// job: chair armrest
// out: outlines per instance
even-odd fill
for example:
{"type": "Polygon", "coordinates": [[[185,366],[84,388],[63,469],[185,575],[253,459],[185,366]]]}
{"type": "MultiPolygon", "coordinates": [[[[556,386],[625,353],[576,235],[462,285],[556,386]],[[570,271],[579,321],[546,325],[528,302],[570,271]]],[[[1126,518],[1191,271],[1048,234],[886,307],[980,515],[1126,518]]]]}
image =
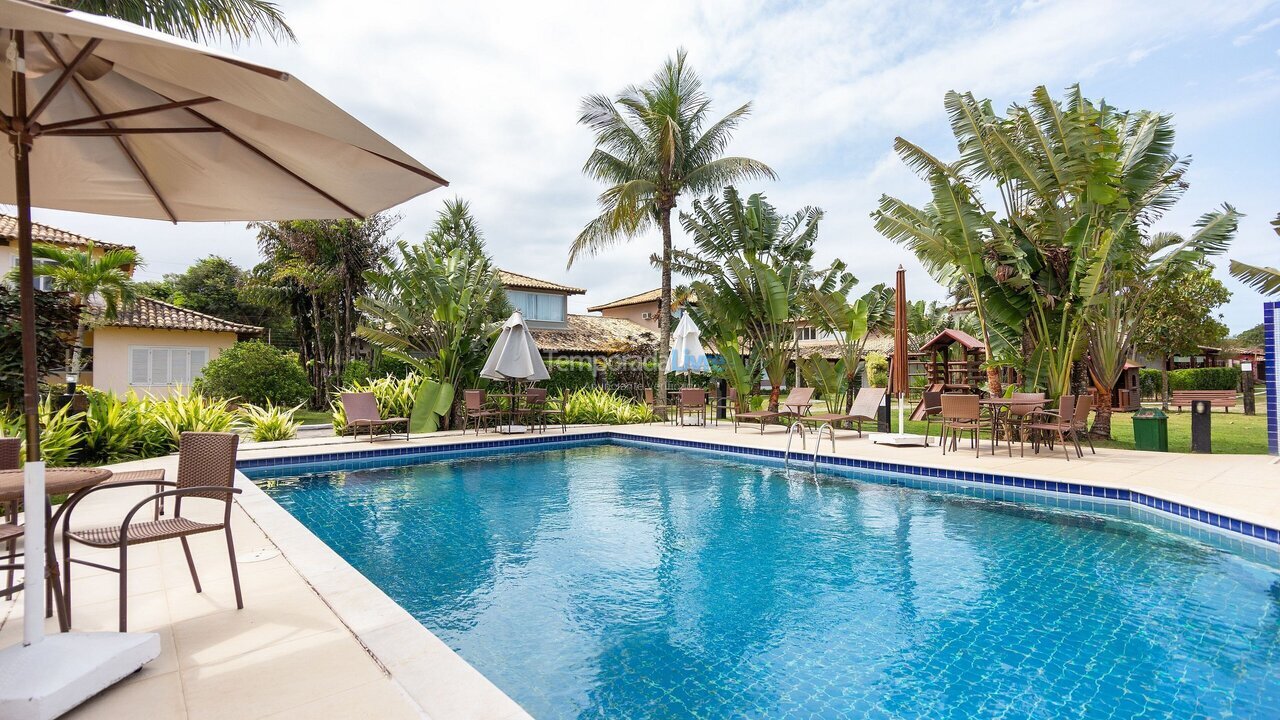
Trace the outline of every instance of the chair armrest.
{"type": "Polygon", "coordinates": [[[176,487],[176,481],[158,480],[140,480],[114,483],[109,482],[92,487],[74,494],[58,511],[65,519],[65,523],[69,524],[72,511],[83,499],[91,494],[104,490],[144,486],[152,487],[159,486],[176,487]]]}
{"type": "Polygon", "coordinates": [[[168,497],[178,497],[187,495],[211,493],[216,492],[220,493],[237,494],[242,493],[243,489],[230,486],[218,485],[216,486],[195,486],[166,491],[151,495],[139,502],[129,511],[121,525],[121,537],[122,541],[127,537],[127,527],[131,524],[134,515],[145,506],[161,498],[168,497]]]}

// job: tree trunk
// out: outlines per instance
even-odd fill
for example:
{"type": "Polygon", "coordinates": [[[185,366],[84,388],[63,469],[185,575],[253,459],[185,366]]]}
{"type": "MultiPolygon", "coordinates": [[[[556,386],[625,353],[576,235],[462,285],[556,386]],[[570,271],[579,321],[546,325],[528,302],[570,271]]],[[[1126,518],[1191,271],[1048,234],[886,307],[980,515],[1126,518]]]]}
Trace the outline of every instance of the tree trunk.
{"type": "Polygon", "coordinates": [[[1166,413],[1169,409],[1169,403],[1170,399],[1169,388],[1169,370],[1170,356],[1166,356],[1162,358],[1161,379],[1161,396],[1162,408],[1166,413]]]}
{"type": "Polygon", "coordinates": [[[987,377],[989,389],[992,396],[998,398],[1003,396],[1003,389],[1000,377],[1000,368],[996,366],[989,366],[987,369],[987,377]]]}
{"type": "Polygon", "coordinates": [[[663,244],[659,317],[660,342],[659,347],[657,390],[656,398],[660,404],[666,402],[667,394],[667,362],[670,354],[672,330],[671,325],[671,270],[672,248],[671,217],[672,208],[659,206],[658,212],[663,244]]]}
{"type": "Polygon", "coordinates": [[[777,412],[778,410],[780,399],[780,389],[779,384],[771,381],[771,389],[769,399],[768,410],[771,412],[777,412]]]}
{"type": "Polygon", "coordinates": [[[1093,437],[1104,439],[1111,439],[1111,396],[1110,388],[1104,386],[1092,375],[1094,387],[1094,398],[1095,418],[1090,433],[1093,437]]]}
{"type": "Polygon", "coordinates": [[[76,342],[72,349],[69,369],[69,373],[77,377],[78,383],[81,369],[82,354],[87,328],[86,324],[80,323],[77,328],[77,333],[76,342]]]}

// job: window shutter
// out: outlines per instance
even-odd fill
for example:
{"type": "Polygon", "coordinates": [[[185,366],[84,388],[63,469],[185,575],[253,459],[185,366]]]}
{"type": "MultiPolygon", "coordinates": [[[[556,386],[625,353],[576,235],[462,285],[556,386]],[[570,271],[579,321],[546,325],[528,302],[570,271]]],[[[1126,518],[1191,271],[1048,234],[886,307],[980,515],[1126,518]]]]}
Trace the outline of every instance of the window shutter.
{"type": "Polygon", "coordinates": [[[149,362],[150,356],[150,350],[147,348],[130,348],[130,385],[146,385],[150,384],[149,362]]]}
{"type": "Polygon", "coordinates": [[[202,376],[203,369],[208,361],[208,348],[192,348],[190,351],[190,371],[189,378],[192,381],[202,376]]]}
{"type": "Polygon", "coordinates": [[[169,380],[170,384],[186,387],[190,386],[189,369],[188,361],[189,359],[189,351],[182,349],[172,349],[170,352],[170,375],[169,380]]]}
{"type": "Polygon", "coordinates": [[[149,385],[167,385],[171,382],[170,377],[170,352],[168,348],[151,348],[151,376],[149,385]]]}

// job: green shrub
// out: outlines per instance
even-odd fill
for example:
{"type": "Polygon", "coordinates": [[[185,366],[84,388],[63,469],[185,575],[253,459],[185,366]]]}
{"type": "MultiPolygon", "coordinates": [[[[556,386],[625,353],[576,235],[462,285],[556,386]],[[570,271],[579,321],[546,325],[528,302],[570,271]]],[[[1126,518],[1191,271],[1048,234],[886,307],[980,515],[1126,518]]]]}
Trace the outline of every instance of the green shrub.
{"type": "MultiPolygon", "coordinates": [[[[1169,388],[1171,392],[1175,390],[1235,390],[1239,388],[1240,372],[1238,368],[1218,367],[1220,368],[1201,368],[1174,370],[1169,372],[1169,388]]],[[[1161,372],[1157,369],[1141,369],[1139,377],[1141,394],[1145,397],[1159,398],[1161,389],[1161,372]]]]}
{"type": "Polygon", "coordinates": [[[389,376],[351,384],[343,387],[334,393],[330,403],[333,416],[333,427],[336,435],[346,434],[346,418],[340,397],[341,393],[372,392],[382,417],[410,417],[418,390],[425,379],[422,375],[412,372],[402,378],[389,376]]]}
{"type": "Polygon", "coordinates": [[[142,400],[147,421],[143,446],[143,457],[153,457],[177,452],[182,432],[227,432],[232,430],[235,418],[229,407],[229,400],[209,398],[197,393],[183,393],[180,388],[166,398],[142,400]]]}
{"type": "MultiPolygon", "coordinates": [[[[80,442],[80,431],[84,414],[71,412],[71,404],[54,409],[55,397],[51,395],[46,397],[39,403],[40,443],[41,456],[48,467],[63,467],[73,465],[77,448],[80,442]]],[[[19,437],[25,438],[25,421],[20,411],[14,409],[0,417],[0,436],[19,437]]],[[[25,443],[19,458],[25,458],[25,443]]]]}
{"type": "Polygon", "coordinates": [[[110,393],[84,388],[88,403],[85,417],[83,440],[84,460],[87,464],[110,464],[138,458],[142,456],[149,420],[145,412],[148,402],[139,400],[131,391],[124,399],[110,393]]]}
{"type": "Polygon", "coordinates": [[[865,360],[864,374],[870,387],[887,387],[888,381],[888,361],[886,356],[877,352],[867,353],[865,360]]]}
{"type": "Polygon", "coordinates": [[[605,424],[614,425],[650,422],[654,419],[654,414],[648,406],[623,397],[612,391],[596,388],[574,390],[560,396],[565,410],[567,424],[605,424]]]}
{"type": "Polygon", "coordinates": [[[367,362],[357,359],[349,361],[344,369],[341,379],[341,385],[346,386],[361,382],[366,382],[375,376],[372,368],[367,362]]]}
{"type": "Polygon", "coordinates": [[[207,363],[204,369],[202,377],[196,380],[193,389],[197,393],[239,402],[260,405],[270,404],[291,405],[305,401],[313,392],[296,353],[287,353],[263,342],[238,342],[207,363]]]}
{"type": "Polygon", "coordinates": [[[595,387],[595,365],[592,361],[561,359],[553,359],[545,363],[550,376],[549,379],[540,383],[540,387],[546,387],[550,396],[558,393],[595,387]]]}
{"type": "Polygon", "coordinates": [[[287,440],[295,438],[301,422],[294,420],[294,414],[301,406],[300,404],[290,408],[286,408],[269,404],[264,407],[250,404],[240,406],[236,413],[236,428],[247,433],[254,442],[265,442],[287,440]]]}

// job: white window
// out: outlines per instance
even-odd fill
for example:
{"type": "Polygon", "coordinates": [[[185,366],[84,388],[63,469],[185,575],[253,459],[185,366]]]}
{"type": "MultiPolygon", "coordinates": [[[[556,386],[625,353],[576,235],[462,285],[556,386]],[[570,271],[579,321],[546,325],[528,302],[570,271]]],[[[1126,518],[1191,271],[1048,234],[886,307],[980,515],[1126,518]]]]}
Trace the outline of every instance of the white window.
{"type": "MultiPolygon", "coordinates": [[[[33,286],[38,290],[47,292],[52,290],[52,278],[45,276],[35,276],[33,286]]],[[[35,258],[32,265],[49,265],[54,264],[54,261],[42,258],[35,258]]],[[[11,265],[15,271],[19,268],[19,259],[16,255],[11,258],[11,265]]]]}
{"type": "Polygon", "coordinates": [[[129,370],[130,384],[137,386],[166,386],[171,385],[189,387],[195,379],[200,377],[208,359],[208,349],[191,347],[129,346],[129,370]]]}
{"type": "Polygon", "coordinates": [[[818,333],[816,328],[811,326],[801,326],[796,329],[797,337],[800,341],[815,340],[818,338],[818,333]]]}
{"type": "Polygon", "coordinates": [[[527,321],[560,322],[566,322],[564,296],[553,294],[508,290],[508,299],[517,310],[521,311],[527,321]]]}

